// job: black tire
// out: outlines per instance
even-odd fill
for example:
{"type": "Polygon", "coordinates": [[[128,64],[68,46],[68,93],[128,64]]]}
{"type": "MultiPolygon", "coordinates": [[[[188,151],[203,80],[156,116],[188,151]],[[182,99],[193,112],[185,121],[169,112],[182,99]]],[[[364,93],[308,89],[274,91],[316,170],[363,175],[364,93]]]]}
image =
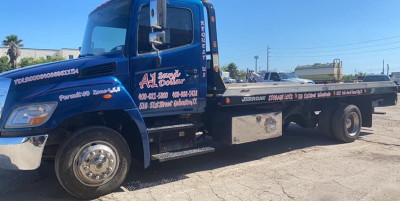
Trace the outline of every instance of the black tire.
{"type": "Polygon", "coordinates": [[[354,105],[345,105],[339,107],[334,114],[332,123],[334,136],[337,140],[348,143],[353,142],[359,137],[361,131],[362,123],[362,118],[361,113],[358,107],[354,105]]]}
{"type": "Polygon", "coordinates": [[[320,134],[329,139],[333,139],[334,137],[332,122],[333,116],[335,111],[337,107],[335,107],[331,106],[333,107],[328,107],[323,109],[319,115],[318,123],[318,127],[320,132],[320,134]]]}
{"type": "Polygon", "coordinates": [[[120,134],[113,130],[106,127],[95,126],[97,127],[88,127],[77,131],[61,145],[57,153],[55,161],[55,169],[56,175],[61,185],[68,193],[77,198],[82,199],[94,199],[110,193],[119,187],[125,179],[130,167],[131,161],[131,156],[129,147],[125,140],[120,134]],[[108,168],[104,171],[110,171],[102,174],[98,173],[104,179],[103,183],[89,185],[82,182],[83,174],[81,173],[77,173],[82,164],[87,162],[88,164],[89,159],[85,160],[79,166],[77,160],[84,158],[76,156],[80,153],[87,153],[84,148],[88,146],[94,151],[84,156],[88,157],[92,157],[90,165],[85,167],[90,167],[89,171],[92,173],[92,168],[95,169],[99,163],[103,163],[107,165],[100,164],[102,168],[108,168]],[[116,158],[115,161],[107,158],[109,155],[107,151],[107,157],[106,157],[102,149],[94,149],[93,146],[104,146],[100,143],[106,143],[116,158]],[[111,173],[110,164],[113,164],[114,169],[111,173]],[[91,155],[93,152],[104,157],[97,156],[97,154],[91,155]],[[109,172],[110,176],[107,175],[109,172]]]}
{"type": "Polygon", "coordinates": [[[287,123],[286,123],[282,125],[282,132],[285,133],[286,133],[291,124],[291,122],[287,123]]]}

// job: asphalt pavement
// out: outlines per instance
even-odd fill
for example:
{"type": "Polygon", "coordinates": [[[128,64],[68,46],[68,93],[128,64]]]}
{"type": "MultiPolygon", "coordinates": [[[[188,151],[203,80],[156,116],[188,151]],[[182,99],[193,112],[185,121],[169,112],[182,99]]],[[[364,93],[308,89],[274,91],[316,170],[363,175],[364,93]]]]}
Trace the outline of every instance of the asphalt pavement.
{"type": "MultiPolygon", "coordinates": [[[[126,181],[116,192],[98,199],[99,200],[236,200],[365,200],[400,200],[400,106],[384,108],[379,108],[375,111],[388,113],[384,115],[374,115],[374,127],[363,129],[360,139],[354,143],[346,144],[328,140],[318,135],[318,129],[303,129],[293,124],[284,136],[280,138],[236,146],[220,146],[215,153],[162,163],[153,164],[149,169],[143,170],[139,164],[134,164],[126,181]]],[[[52,163],[44,162],[38,171],[18,172],[0,170],[0,200],[76,200],[64,191],[57,181],[52,163]]]]}

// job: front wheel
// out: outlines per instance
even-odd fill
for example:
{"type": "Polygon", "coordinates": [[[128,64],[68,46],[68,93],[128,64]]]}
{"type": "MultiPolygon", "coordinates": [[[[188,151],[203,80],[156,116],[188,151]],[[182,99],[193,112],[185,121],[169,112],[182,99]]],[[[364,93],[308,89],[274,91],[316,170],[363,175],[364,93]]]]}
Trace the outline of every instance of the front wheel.
{"type": "Polygon", "coordinates": [[[130,167],[131,157],[128,144],[120,134],[113,130],[105,127],[89,127],[77,131],[66,141],[61,145],[57,153],[55,163],[55,169],[58,180],[64,189],[73,196],[82,199],[94,199],[112,192],[120,186],[125,179],[130,167]]]}
{"type": "Polygon", "coordinates": [[[342,106],[338,108],[334,114],[332,126],[333,126],[333,133],[336,139],[337,139],[341,141],[349,143],[349,142],[353,142],[359,137],[361,130],[362,122],[362,118],[361,113],[358,107],[354,105],[345,105],[347,106],[342,106]]]}

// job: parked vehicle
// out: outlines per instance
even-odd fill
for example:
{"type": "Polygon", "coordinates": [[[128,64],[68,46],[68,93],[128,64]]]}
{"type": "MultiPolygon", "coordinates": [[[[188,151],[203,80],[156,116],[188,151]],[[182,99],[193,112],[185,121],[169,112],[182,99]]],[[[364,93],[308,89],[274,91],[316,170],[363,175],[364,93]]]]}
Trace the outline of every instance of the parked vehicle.
{"type": "Polygon", "coordinates": [[[278,73],[281,79],[284,80],[288,80],[300,83],[301,84],[314,84],[316,83],[312,80],[299,78],[296,74],[292,73],[278,73]]]}
{"type": "Polygon", "coordinates": [[[261,83],[259,82],[267,83],[286,84],[316,84],[311,80],[304,79],[298,78],[294,73],[272,72],[274,71],[266,72],[265,71],[259,73],[249,72],[249,82],[256,82],[261,83]]]}
{"type": "Polygon", "coordinates": [[[261,78],[260,82],[281,82],[296,83],[297,85],[297,82],[287,79],[282,79],[282,78],[278,72],[261,72],[260,74],[260,78],[261,78]]]}
{"type": "Polygon", "coordinates": [[[296,67],[295,72],[296,75],[301,78],[313,80],[315,83],[319,84],[334,83],[338,83],[342,81],[343,74],[342,63],[340,59],[336,59],[332,62],[334,63],[321,64],[317,63],[313,65],[308,65],[300,66],[296,67]]]}
{"type": "Polygon", "coordinates": [[[224,77],[223,79],[224,83],[229,84],[238,82],[236,80],[229,77],[224,77]]]}
{"type": "Polygon", "coordinates": [[[345,142],[353,142],[359,137],[362,126],[371,128],[373,107],[381,107],[395,105],[397,101],[396,85],[392,82],[364,83],[360,84],[294,85],[277,86],[261,84],[226,85],[220,77],[219,57],[215,11],[212,4],[198,0],[169,0],[167,5],[165,0],[111,0],[94,10],[89,16],[80,58],[72,60],[34,66],[0,74],[0,105],[1,111],[0,126],[0,168],[14,170],[33,170],[40,166],[42,157],[55,159],[55,174],[62,187],[73,196],[83,199],[92,199],[113,192],[126,179],[132,159],[142,162],[144,168],[149,167],[151,160],[163,162],[180,158],[214,152],[213,141],[233,145],[280,137],[284,127],[294,122],[305,128],[313,128],[318,125],[323,135],[345,142]],[[200,143],[196,140],[207,136],[211,144],[200,143]],[[206,51],[206,41],[211,49],[206,51]],[[108,37],[114,40],[104,42],[108,37]]]}
{"type": "Polygon", "coordinates": [[[363,80],[363,82],[386,82],[391,81],[390,77],[387,75],[366,75],[363,80]]]}
{"type": "Polygon", "coordinates": [[[390,77],[391,81],[392,81],[399,85],[400,83],[400,72],[392,72],[391,76],[390,77]]]}

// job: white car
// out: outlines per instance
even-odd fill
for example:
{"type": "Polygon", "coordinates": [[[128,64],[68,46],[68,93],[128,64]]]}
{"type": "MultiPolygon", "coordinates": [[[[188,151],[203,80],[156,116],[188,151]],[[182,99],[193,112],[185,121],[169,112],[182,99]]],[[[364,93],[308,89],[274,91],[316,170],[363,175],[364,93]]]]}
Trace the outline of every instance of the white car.
{"type": "Polygon", "coordinates": [[[296,74],[292,73],[279,73],[280,78],[283,80],[288,80],[303,84],[314,84],[316,83],[312,80],[299,78],[296,74]]]}
{"type": "Polygon", "coordinates": [[[236,80],[229,77],[224,77],[223,79],[224,83],[228,84],[232,83],[236,83],[236,80]]]}

